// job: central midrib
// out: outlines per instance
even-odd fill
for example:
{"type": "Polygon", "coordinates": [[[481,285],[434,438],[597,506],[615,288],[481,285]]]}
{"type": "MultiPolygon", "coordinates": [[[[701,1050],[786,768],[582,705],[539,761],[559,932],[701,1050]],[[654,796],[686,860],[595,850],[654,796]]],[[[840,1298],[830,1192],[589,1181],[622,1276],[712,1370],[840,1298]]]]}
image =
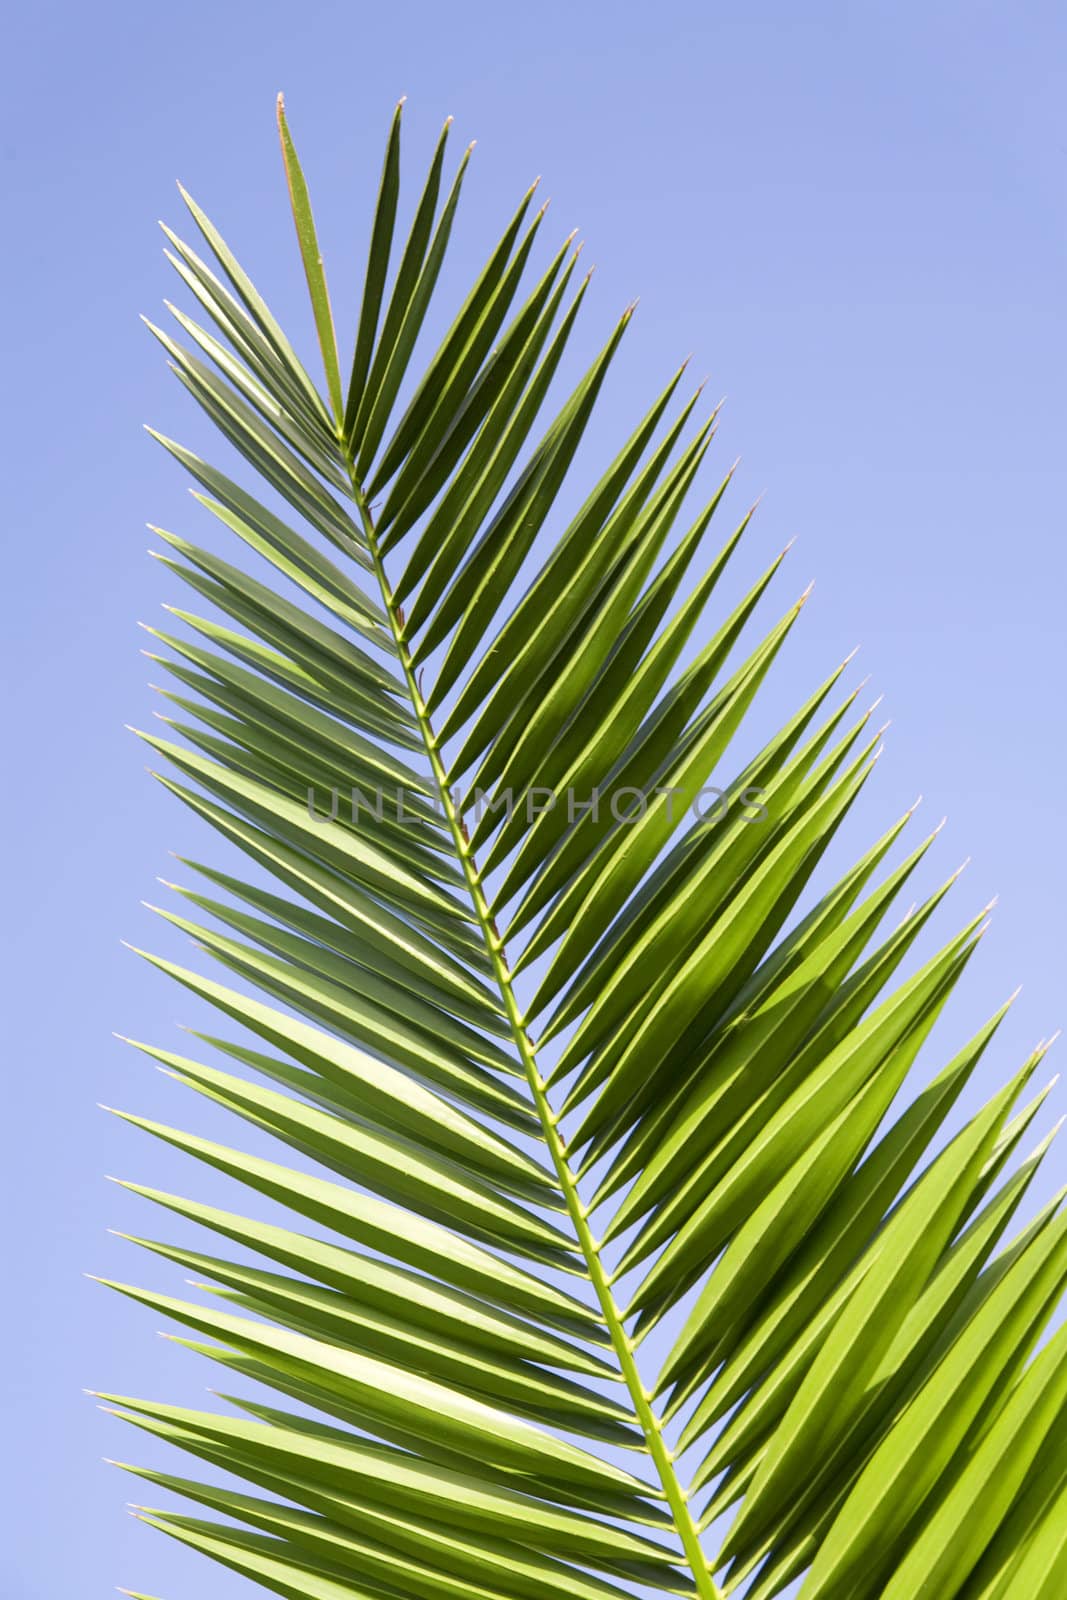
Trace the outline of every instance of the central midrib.
{"type": "Polygon", "coordinates": [[[673,1459],[636,1363],[633,1342],[627,1334],[591,1229],[537,1063],[535,1047],[525,1027],[505,954],[470,848],[465,826],[453,803],[446,771],[404,636],[403,626],[382,561],[373,520],[350,459],[345,459],[352,490],[409,693],[412,706],[482,936],[564,1199],[649,1455],[655,1467],[701,1600],[723,1600],[722,1592],[712,1577],[685,1491],[675,1471],[673,1459]]]}

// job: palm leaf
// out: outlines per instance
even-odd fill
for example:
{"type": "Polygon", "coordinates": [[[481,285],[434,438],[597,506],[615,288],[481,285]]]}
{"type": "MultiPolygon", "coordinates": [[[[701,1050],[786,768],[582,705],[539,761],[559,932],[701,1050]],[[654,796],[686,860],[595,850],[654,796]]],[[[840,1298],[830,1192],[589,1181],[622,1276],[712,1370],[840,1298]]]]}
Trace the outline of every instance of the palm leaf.
{"type": "Polygon", "coordinates": [[[805,1600],[1058,1595],[1063,1587],[1067,1342],[1043,1339],[1067,1281],[1067,1233],[1057,1199],[1013,1235],[1014,1218],[1052,1140],[1015,1160],[1046,1091],[1012,1112],[1045,1052],[1041,1045],[984,1106],[952,1119],[1008,1008],[1004,1006],[932,1077],[916,1065],[984,931],[984,910],[900,976],[958,875],[886,930],[886,919],[935,835],[890,860],[913,815],[898,819],[834,882],[819,867],[870,782],[881,743],[834,670],[755,754],[734,754],[750,710],[799,616],[807,591],[754,640],[748,630],[783,556],[734,604],[712,612],[750,511],[685,589],[731,482],[697,487],[716,426],[675,371],[574,507],[558,510],[585,473],[580,449],[633,310],[615,320],[583,373],[568,372],[568,346],[589,282],[572,289],[573,235],[533,266],[545,218],[527,189],[435,349],[423,353],[470,149],[446,186],[447,123],[402,237],[399,106],[389,131],[346,390],[307,182],[279,101],[283,164],[326,377],[325,398],[210,218],[186,196],[211,261],[168,232],[170,261],[213,329],[175,308],[176,334],[154,329],[182,383],[261,482],[244,482],[167,439],[224,549],[159,530],[161,562],[209,611],[172,610],[178,631],[151,630],[168,732],[144,735],[166,786],[235,849],[225,867],[193,862],[162,917],[223,969],[222,980],[155,954],[146,958],[240,1033],[195,1032],[215,1063],[140,1043],[171,1080],[255,1130],[261,1155],[125,1111],[125,1121],[224,1175],[247,1200],[232,1212],[131,1181],[125,1188],[202,1231],[207,1248],[125,1236],[194,1277],[195,1299],[111,1284],[187,1331],[179,1341],[254,1388],[209,1411],[106,1395],[116,1416],[206,1464],[210,1481],[125,1464],[171,1500],[145,1521],[273,1592],[302,1600],[416,1595],[431,1600],[615,1599],[640,1593],[773,1596],[798,1580],[805,1600]],[[246,1191],[268,1198],[289,1222],[260,1222],[246,1191]],[[712,814],[692,815],[714,782],[712,814]]]}

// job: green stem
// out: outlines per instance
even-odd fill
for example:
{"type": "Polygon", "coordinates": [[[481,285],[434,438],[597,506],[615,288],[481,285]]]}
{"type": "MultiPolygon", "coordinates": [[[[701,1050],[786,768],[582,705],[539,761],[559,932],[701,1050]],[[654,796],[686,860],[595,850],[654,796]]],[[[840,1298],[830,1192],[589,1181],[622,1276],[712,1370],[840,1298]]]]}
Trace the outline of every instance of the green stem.
{"type": "Polygon", "coordinates": [[[473,858],[465,825],[453,802],[447,775],[380,554],[372,518],[349,462],[352,488],[416,717],[447,820],[555,1170],[619,1365],[650,1455],[669,1506],[701,1600],[722,1600],[722,1593],[710,1572],[687,1496],[674,1469],[673,1458],[634,1359],[634,1342],[626,1331],[585,1212],[538,1066],[533,1042],[525,1028],[503,947],[473,858]]]}

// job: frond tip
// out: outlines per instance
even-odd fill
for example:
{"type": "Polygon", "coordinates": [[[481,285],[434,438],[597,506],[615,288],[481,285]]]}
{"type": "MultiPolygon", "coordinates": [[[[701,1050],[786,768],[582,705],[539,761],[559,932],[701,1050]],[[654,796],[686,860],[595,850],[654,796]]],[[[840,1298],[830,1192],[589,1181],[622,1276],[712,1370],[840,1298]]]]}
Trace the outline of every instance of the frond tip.
{"type": "Polygon", "coordinates": [[[207,214],[181,189],[208,258],[163,229],[191,309],[168,305],[176,332],[149,325],[177,378],[233,448],[225,472],[149,429],[195,483],[206,543],[153,527],[159,566],[196,596],[150,633],[164,732],[138,733],[165,768],[154,776],[231,847],[219,866],[184,857],[172,904],[147,908],[196,947],[198,967],[135,949],[189,998],[188,1055],[126,1038],[179,1088],[251,1132],[255,1153],[120,1109],[121,1120],[227,1179],[237,1210],[115,1179],[185,1228],[183,1243],[119,1234],[184,1274],[183,1298],[100,1276],[99,1281],[184,1330],[165,1335],[232,1376],[207,1410],[101,1394],[110,1414],[207,1465],[206,1481],[116,1463],[198,1513],[131,1505],[136,1518],[289,1600],[623,1600],[638,1593],[769,1600],[800,1579],[802,1600],[1025,1600],[1067,1592],[1067,1335],[1045,1338],[1067,1282],[1067,1226],[1059,1195],[1011,1232],[1060,1124],[1017,1160],[1055,1080],[1016,1109],[1049,1047],[1042,1044],[983,1106],[972,1093],[1014,995],[936,1072],[925,1068],[934,1032],[985,930],[992,902],[950,936],[922,943],[958,878],[922,886],[937,830],[909,845],[914,804],[834,881],[821,864],[865,793],[883,747],[840,664],[753,754],[735,754],[765,679],[778,668],[812,585],[753,640],[750,626],[790,547],[743,593],[730,593],[733,554],[750,529],[754,505],[706,557],[737,467],[698,485],[718,424],[676,369],[599,470],[588,471],[589,435],[635,306],[608,327],[585,371],[571,371],[571,335],[588,298],[573,233],[540,257],[547,216],[527,188],[452,317],[437,315],[438,286],[472,147],[447,179],[448,118],[406,225],[401,222],[401,100],[389,127],[346,383],[307,181],[278,95],[283,168],[324,371],[325,396],[207,214]]]}

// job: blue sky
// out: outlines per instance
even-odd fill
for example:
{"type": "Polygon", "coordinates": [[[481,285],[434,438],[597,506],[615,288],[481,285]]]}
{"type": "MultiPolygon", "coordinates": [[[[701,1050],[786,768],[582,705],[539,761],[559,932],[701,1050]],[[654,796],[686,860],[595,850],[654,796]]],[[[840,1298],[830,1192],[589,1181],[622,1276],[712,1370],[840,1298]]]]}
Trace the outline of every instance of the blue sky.
{"type": "MultiPolygon", "coordinates": [[[[1000,892],[993,929],[950,1009],[943,1058],[1022,980],[1025,988],[989,1060],[986,1090],[1063,1019],[1064,566],[1067,401],[1065,12],[1052,4],[707,4],[509,6],[188,4],[21,7],[10,28],[3,151],[11,239],[1,265],[10,331],[6,481],[8,690],[9,1067],[6,1511],[0,1590],[14,1600],[106,1595],[117,1582],[174,1600],[193,1592],[228,1598],[244,1588],[122,1516],[127,1487],[99,1459],[131,1448],[79,1393],[83,1385],[194,1401],[210,1377],[153,1336],[155,1320],[81,1280],[84,1269],[173,1283],[104,1232],[148,1223],[104,1173],[195,1187],[194,1175],[95,1110],[98,1100],[181,1121],[188,1108],[110,1030],[182,1047],[170,1024],[189,1019],[181,997],[118,943],[160,941],[140,903],[173,868],[166,850],[203,850],[204,838],[143,775],[143,756],[121,726],[153,711],[137,620],[155,620],[166,585],[145,552],[147,520],[195,535],[182,478],[142,434],[142,421],[189,439],[198,425],[137,318],[173,292],[154,219],[178,219],[177,176],[206,204],[310,357],[309,332],[272,127],[274,95],[282,87],[317,204],[339,322],[351,321],[382,140],[394,100],[407,94],[405,144],[416,172],[445,113],[455,114],[457,141],[479,140],[448,280],[458,293],[513,199],[540,172],[559,235],[579,225],[596,272],[588,348],[635,294],[640,310],[589,449],[608,448],[682,355],[727,402],[715,451],[719,467],[741,455],[734,509],[765,491],[746,557],[753,573],[795,536],[775,602],[781,608],[814,577],[817,587],[765,712],[771,726],[855,644],[894,725],[856,844],[872,837],[922,792],[924,821],[950,816],[926,883],[974,857],[942,934],[1000,892]]],[[[1065,1175],[1055,1155],[1036,1199],[1065,1175]]]]}

